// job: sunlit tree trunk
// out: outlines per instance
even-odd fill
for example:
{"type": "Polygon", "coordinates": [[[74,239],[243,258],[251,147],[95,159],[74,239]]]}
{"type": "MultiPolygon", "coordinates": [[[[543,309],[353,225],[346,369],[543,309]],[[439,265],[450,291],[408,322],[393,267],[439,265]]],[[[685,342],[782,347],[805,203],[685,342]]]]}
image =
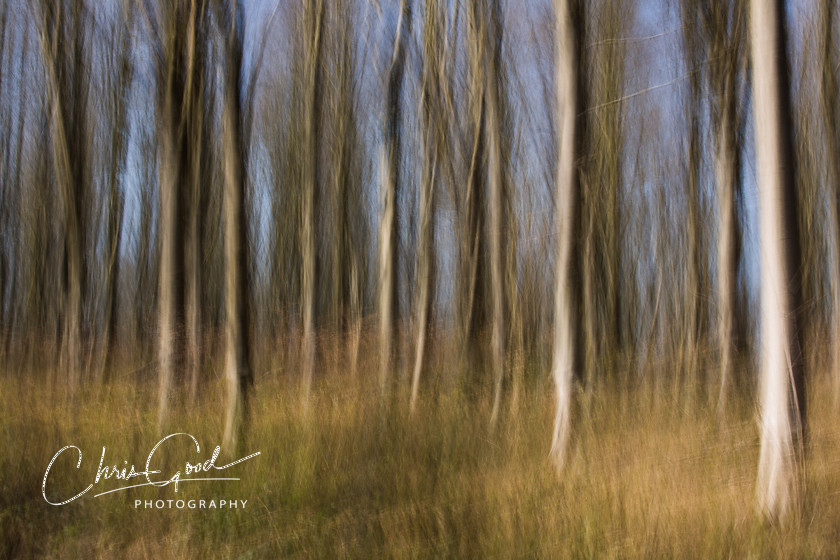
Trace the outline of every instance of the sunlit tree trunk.
{"type": "MultiPolygon", "coordinates": [[[[577,262],[576,234],[580,217],[580,193],[576,163],[580,140],[577,123],[581,112],[580,79],[580,24],[582,13],[576,13],[572,0],[555,0],[554,5],[556,22],[555,69],[555,84],[558,106],[555,114],[557,139],[557,164],[555,182],[557,237],[557,254],[554,299],[554,334],[552,360],[552,378],[555,386],[556,410],[552,438],[551,455],[559,472],[565,462],[571,423],[572,393],[575,370],[580,364],[579,350],[581,346],[578,340],[581,330],[578,324],[577,301],[580,296],[579,267],[577,262]]],[[[582,5],[576,9],[583,11],[582,5]]]]}
{"type": "Polygon", "coordinates": [[[395,297],[395,272],[396,264],[391,258],[396,251],[394,247],[398,242],[394,235],[395,231],[396,213],[395,189],[393,183],[393,178],[389,171],[389,157],[386,152],[386,148],[382,147],[379,158],[380,176],[383,194],[379,236],[379,349],[381,354],[379,370],[380,384],[380,390],[384,397],[388,388],[394,343],[394,331],[395,323],[394,319],[395,297]]]}
{"type": "Polygon", "coordinates": [[[420,201],[420,258],[418,274],[419,290],[417,325],[417,335],[416,352],[412,380],[410,403],[411,410],[415,409],[419,391],[420,380],[428,358],[427,346],[429,341],[431,316],[432,312],[434,267],[433,239],[434,217],[434,187],[435,175],[433,170],[428,170],[430,176],[425,179],[422,187],[420,201]]]}
{"type": "Polygon", "coordinates": [[[782,0],[753,0],[751,4],[750,35],[752,48],[755,119],[756,167],[758,174],[761,252],[761,446],[758,477],[758,495],[761,508],[770,519],[782,521],[800,506],[802,495],[801,469],[804,458],[806,418],[805,376],[801,336],[799,329],[800,290],[798,277],[800,257],[796,186],[794,182],[791,111],[786,48],[785,5],[782,0]]]}
{"type": "Polygon", "coordinates": [[[740,256],[740,232],[735,194],[739,183],[738,175],[738,148],[735,141],[734,122],[735,103],[734,86],[734,76],[728,76],[725,82],[720,103],[722,112],[717,132],[717,143],[715,157],[715,170],[717,186],[719,220],[717,270],[718,280],[718,317],[717,334],[720,351],[720,387],[718,399],[718,412],[723,412],[734,369],[734,354],[737,349],[739,324],[737,273],[740,256]]]}

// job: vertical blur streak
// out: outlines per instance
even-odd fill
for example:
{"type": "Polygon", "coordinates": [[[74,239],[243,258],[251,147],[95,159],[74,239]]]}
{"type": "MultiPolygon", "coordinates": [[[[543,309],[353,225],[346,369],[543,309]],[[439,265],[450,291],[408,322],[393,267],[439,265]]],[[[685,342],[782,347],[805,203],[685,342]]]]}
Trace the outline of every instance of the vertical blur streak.
{"type": "Polygon", "coordinates": [[[117,48],[112,51],[109,71],[115,74],[115,82],[111,87],[107,109],[110,113],[113,128],[111,133],[113,147],[108,172],[109,201],[107,229],[108,257],[106,278],[107,312],[102,363],[100,375],[101,380],[106,383],[111,381],[116,364],[116,356],[119,342],[117,336],[120,314],[119,290],[121,265],[120,250],[123,237],[124,194],[120,182],[126,171],[128,152],[128,142],[129,98],[134,69],[131,57],[131,36],[134,19],[134,5],[128,0],[122,0],[121,11],[126,23],[125,27],[117,24],[114,38],[117,48]]]}
{"type": "Polygon", "coordinates": [[[819,39],[822,49],[819,55],[821,84],[820,91],[826,134],[826,152],[828,156],[828,188],[829,210],[835,230],[835,238],[834,279],[832,283],[832,312],[831,316],[832,334],[831,340],[832,360],[831,366],[834,379],[834,397],[836,406],[840,406],[840,97],[837,92],[840,87],[834,62],[836,45],[835,36],[835,0],[821,0],[818,7],[819,39]]]}
{"type": "Polygon", "coordinates": [[[301,250],[302,254],[301,302],[303,330],[302,351],[302,395],[305,405],[309,402],[315,365],[316,324],[317,248],[316,232],[317,196],[319,169],[321,106],[321,64],[325,7],[324,0],[303,0],[303,27],[306,61],[303,69],[305,86],[304,101],[304,142],[302,194],[301,250]]]}
{"type": "Polygon", "coordinates": [[[444,16],[440,2],[436,0],[428,0],[425,5],[423,37],[422,82],[421,102],[424,157],[420,190],[420,239],[418,261],[418,273],[419,295],[417,306],[417,337],[414,366],[411,385],[410,408],[412,413],[416,408],[421,376],[425,368],[432,298],[433,264],[434,192],[439,153],[438,152],[439,139],[436,133],[439,127],[438,120],[441,116],[436,86],[439,86],[443,77],[436,72],[443,62],[442,42],[445,31],[442,21],[444,16]]]}
{"type": "Polygon", "coordinates": [[[50,142],[53,171],[61,205],[61,222],[63,230],[63,249],[58,270],[55,271],[61,287],[59,310],[63,325],[60,340],[60,357],[59,370],[67,373],[69,377],[65,387],[70,395],[75,392],[81,379],[82,315],[82,301],[85,276],[82,251],[84,241],[82,237],[84,192],[88,178],[84,170],[87,162],[85,131],[86,127],[87,83],[89,78],[83,65],[84,23],[82,19],[82,6],[78,3],[42,1],[39,5],[41,16],[41,53],[46,73],[45,80],[49,110],[50,142]]]}
{"type": "Polygon", "coordinates": [[[751,4],[750,36],[752,47],[755,112],[756,166],[758,174],[761,250],[761,443],[758,477],[758,494],[760,506],[767,517],[774,521],[785,522],[790,514],[796,515],[801,505],[802,492],[801,469],[804,454],[806,419],[805,371],[802,356],[802,342],[799,328],[800,298],[799,278],[800,252],[792,140],[791,107],[787,69],[785,7],[783,0],[754,0],[751,4]]]}
{"type": "MultiPolygon", "coordinates": [[[[226,448],[236,450],[242,443],[249,412],[248,405],[253,379],[248,331],[250,322],[248,264],[249,250],[247,230],[246,193],[246,164],[247,142],[243,129],[243,115],[246,108],[243,102],[242,65],[242,36],[240,8],[236,0],[230,0],[226,6],[229,31],[226,42],[227,65],[222,124],[224,172],[225,290],[225,374],[228,390],[224,442],[226,448]]],[[[253,79],[246,87],[253,87],[253,79]]]]}
{"type": "Polygon", "coordinates": [[[504,230],[503,213],[503,193],[504,187],[503,156],[501,146],[501,99],[500,89],[501,71],[502,14],[499,0],[491,0],[485,29],[484,68],[487,121],[487,151],[488,215],[490,303],[491,309],[490,360],[493,374],[494,396],[490,422],[492,427],[497,423],[501,404],[505,365],[506,339],[504,288],[503,241],[504,230]]]}
{"type": "Polygon", "coordinates": [[[718,416],[723,417],[737,364],[736,358],[744,337],[742,332],[744,320],[739,311],[737,280],[738,265],[741,258],[741,226],[737,204],[741,189],[740,173],[742,144],[741,131],[744,121],[739,102],[739,90],[745,81],[740,70],[746,63],[742,36],[746,27],[746,14],[741,2],[717,2],[712,9],[711,21],[706,25],[712,36],[711,86],[716,105],[713,115],[715,146],[715,175],[717,186],[719,221],[717,258],[718,307],[717,341],[720,351],[720,386],[718,396],[718,416]]]}
{"type": "Polygon", "coordinates": [[[579,92],[580,68],[580,22],[582,18],[583,5],[576,6],[577,10],[571,5],[574,0],[555,0],[555,83],[558,106],[555,113],[558,148],[555,180],[557,243],[557,254],[554,299],[554,335],[551,372],[556,394],[556,409],[550,454],[559,472],[565,463],[571,424],[572,398],[572,385],[579,362],[574,353],[581,346],[576,339],[580,332],[577,322],[576,306],[579,298],[579,281],[576,276],[580,269],[575,261],[578,225],[580,217],[580,197],[577,170],[577,152],[580,140],[577,123],[582,112],[579,92]]]}
{"type": "Polygon", "coordinates": [[[402,99],[407,45],[412,33],[412,7],[408,0],[401,0],[393,52],[387,78],[387,100],[385,131],[386,145],[379,165],[384,165],[382,180],[384,201],[382,222],[380,228],[380,272],[379,276],[380,318],[380,389],[384,398],[389,391],[389,375],[392,369],[398,367],[399,330],[398,319],[399,297],[397,272],[400,233],[399,190],[402,185],[403,134],[402,129],[402,99]]]}

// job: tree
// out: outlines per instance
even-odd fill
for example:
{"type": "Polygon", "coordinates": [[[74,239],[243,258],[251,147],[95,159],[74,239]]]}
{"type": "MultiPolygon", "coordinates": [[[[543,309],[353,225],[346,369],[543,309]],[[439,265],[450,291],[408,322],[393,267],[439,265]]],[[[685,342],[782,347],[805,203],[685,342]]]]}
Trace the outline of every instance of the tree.
{"type": "Polygon", "coordinates": [[[720,354],[718,402],[719,415],[724,412],[729,389],[733,381],[736,353],[743,340],[744,321],[740,311],[737,276],[741,255],[741,218],[738,208],[741,185],[740,175],[742,140],[744,94],[746,57],[744,35],[746,19],[745,7],[742,2],[725,1],[710,3],[698,3],[685,0],[681,5],[686,56],[689,60],[690,86],[687,117],[690,122],[690,140],[688,169],[690,189],[689,220],[691,284],[686,291],[695,294],[688,306],[690,319],[687,344],[690,354],[696,354],[696,345],[702,343],[704,333],[703,308],[707,286],[702,271],[708,258],[699,209],[701,194],[701,172],[704,120],[709,121],[712,135],[712,160],[718,212],[718,227],[716,259],[717,283],[717,324],[716,341],[720,354]],[[703,115],[704,84],[708,85],[709,115],[703,115]]]}
{"type": "Polygon", "coordinates": [[[130,37],[133,21],[133,6],[125,0],[122,3],[122,14],[125,19],[125,28],[118,21],[114,35],[114,40],[117,45],[113,52],[110,62],[114,83],[109,84],[109,100],[108,108],[113,125],[112,134],[113,150],[108,172],[109,204],[107,215],[108,223],[107,227],[108,257],[106,278],[107,304],[107,315],[104,336],[104,353],[101,378],[106,382],[112,380],[117,343],[117,331],[120,307],[118,298],[121,266],[119,251],[122,240],[124,204],[124,195],[120,188],[120,176],[125,172],[128,153],[128,104],[133,73],[130,45],[130,37]]]}
{"type": "Polygon", "coordinates": [[[158,424],[161,429],[167,423],[173,397],[183,392],[183,368],[190,367],[190,385],[196,386],[199,367],[200,350],[197,342],[200,335],[198,324],[200,247],[197,234],[199,174],[204,148],[201,143],[204,117],[204,84],[203,73],[208,45],[208,5],[202,0],[171,3],[161,1],[157,15],[159,22],[153,21],[153,14],[146,12],[156,38],[157,99],[159,115],[159,201],[160,207],[159,326],[158,353],[160,370],[158,424]],[[193,359],[190,364],[187,358],[188,348],[193,359]],[[191,326],[186,328],[188,318],[191,326]]]}
{"type": "Polygon", "coordinates": [[[423,34],[423,52],[421,86],[421,99],[422,129],[424,154],[420,195],[420,223],[418,261],[417,339],[410,400],[410,410],[415,410],[419,392],[420,380],[426,368],[429,353],[427,347],[431,334],[431,330],[436,269],[435,264],[435,198],[436,184],[440,179],[440,173],[447,150],[447,115],[451,115],[451,101],[448,94],[445,70],[449,63],[446,43],[449,39],[446,12],[440,0],[426,1],[423,34]]]}
{"type": "Polygon", "coordinates": [[[487,234],[489,241],[489,264],[491,329],[490,340],[490,350],[491,368],[493,372],[494,397],[490,423],[495,426],[499,416],[504,380],[507,333],[504,283],[505,275],[503,238],[505,234],[504,203],[506,172],[505,159],[507,155],[502,146],[503,118],[503,91],[500,84],[503,79],[502,64],[503,17],[499,0],[491,0],[489,13],[485,23],[484,68],[486,102],[484,107],[487,113],[486,138],[487,157],[488,207],[487,234]]]}
{"type": "Polygon", "coordinates": [[[63,230],[63,246],[56,276],[60,282],[61,295],[59,304],[63,327],[61,335],[61,368],[69,373],[68,391],[75,391],[80,379],[83,312],[83,300],[87,278],[83,253],[85,248],[85,218],[84,213],[89,176],[87,166],[87,115],[89,71],[85,66],[85,15],[79,3],[49,1],[40,3],[41,19],[41,52],[46,72],[45,81],[49,105],[50,141],[52,164],[61,206],[61,222],[63,230]]]}
{"type": "Polygon", "coordinates": [[[800,253],[796,186],[794,182],[794,155],[792,141],[792,117],[788,75],[785,5],[784,0],[754,0],[751,4],[750,34],[752,49],[755,118],[756,166],[758,177],[761,251],[761,446],[758,477],[758,495],[761,508],[770,519],[782,521],[798,507],[802,492],[799,470],[803,462],[807,421],[803,348],[798,316],[801,302],[799,281],[800,253]]]}
{"type": "Polygon", "coordinates": [[[401,171],[403,151],[402,122],[402,97],[407,46],[412,30],[412,6],[408,0],[401,0],[393,54],[388,72],[387,83],[386,145],[380,157],[383,187],[383,213],[380,226],[379,284],[380,314],[380,384],[383,395],[388,389],[390,368],[394,367],[398,341],[398,328],[399,288],[397,276],[400,232],[399,191],[403,175],[401,171]]]}
{"type": "Polygon", "coordinates": [[[224,164],[225,302],[225,376],[229,387],[224,439],[224,446],[234,448],[242,441],[242,435],[248,416],[249,394],[253,381],[249,336],[250,310],[248,267],[249,250],[246,203],[247,157],[250,140],[250,124],[246,119],[249,112],[254,84],[253,74],[245,92],[242,82],[242,13],[237,0],[230,0],[225,7],[228,31],[225,43],[227,59],[226,78],[222,123],[224,164]]]}
{"type": "Polygon", "coordinates": [[[737,274],[741,253],[741,223],[737,205],[741,188],[740,173],[743,117],[740,108],[744,100],[740,90],[744,83],[742,72],[745,61],[743,36],[746,14],[741,2],[716,2],[708,5],[706,28],[711,36],[710,80],[715,106],[712,115],[715,143],[715,170],[719,215],[717,262],[718,288],[718,314],[717,335],[720,352],[720,387],[718,401],[719,413],[725,408],[728,389],[732,382],[736,351],[743,340],[744,321],[741,317],[737,283],[737,274]]]}
{"type": "Polygon", "coordinates": [[[551,450],[551,455],[558,469],[562,469],[570,430],[572,403],[572,387],[576,369],[581,365],[577,303],[580,294],[579,261],[576,247],[581,209],[581,202],[577,162],[582,137],[578,125],[582,112],[580,56],[582,40],[583,3],[573,7],[574,0],[556,0],[554,4],[556,25],[555,50],[555,84],[558,106],[555,114],[557,141],[557,161],[555,184],[557,247],[554,299],[554,334],[552,360],[552,377],[555,386],[556,408],[551,450]]]}
{"type": "MultiPolygon", "coordinates": [[[[819,41],[822,48],[819,54],[820,70],[820,97],[826,133],[826,145],[829,162],[829,210],[836,229],[835,249],[840,255],[840,191],[838,187],[840,183],[840,122],[840,99],[838,95],[839,82],[836,71],[835,9],[833,0],[822,0],[819,4],[819,41]]],[[[840,404],[840,280],[840,259],[835,259],[835,266],[832,299],[832,366],[835,382],[835,402],[840,404]]]]}
{"type": "Polygon", "coordinates": [[[323,0],[303,1],[303,29],[305,45],[304,82],[304,148],[301,239],[302,267],[301,287],[302,291],[303,346],[302,350],[303,368],[303,397],[307,403],[311,390],[315,361],[316,296],[317,274],[316,236],[317,196],[319,169],[321,107],[319,99],[321,94],[321,65],[324,21],[326,6],[323,0]]]}
{"type": "Polygon", "coordinates": [[[507,224],[505,217],[507,188],[507,166],[510,150],[503,137],[510,132],[505,125],[506,113],[502,49],[504,24],[501,4],[495,0],[488,1],[473,0],[468,4],[470,90],[468,102],[470,110],[472,142],[465,208],[465,224],[463,250],[466,258],[463,304],[464,338],[468,348],[468,367],[474,371],[470,379],[476,380],[475,374],[490,369],[494,397],[490,421],[492,426],[497,422],[500,410],[505,372],[505,360],[508,329],[505,287],[504,237],[507,224]],[[489,328],[489,345],[485,345],[485,332],[489,328]]]}

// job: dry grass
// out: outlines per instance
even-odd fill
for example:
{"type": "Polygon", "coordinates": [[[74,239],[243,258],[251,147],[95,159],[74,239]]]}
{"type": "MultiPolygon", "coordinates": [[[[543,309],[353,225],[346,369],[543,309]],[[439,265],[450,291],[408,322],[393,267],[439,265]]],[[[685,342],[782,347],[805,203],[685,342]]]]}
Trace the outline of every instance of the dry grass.
{"type": "MultiPolygon", "coordinates": [[[[53,488],[80,488],[91,480],[104,444],[110,456],[142,464],[158,437],[154,430],[153,387],[126,383],[113,386],[108,396],[81,395],[76,415],[49,405],[35,383],[4,381],[1,385],[3,451],[0,484],[0,543],[5,556],[166,558],[207,557],[467,557],[471,558],[678,557],[712,558],[833,557],[840,555],[840,433],[826,383],[815,383],[812,398],[812,449],[807,470],[807,495],[801,518],[783,529],[764,524],[754,510],[754,481],[758,449],[754,408],[737,402],[725,422],[718,422],[710,409],[685,410],[656,396],[649,387],[620,392],[599,388],[579,410],[568,469],[558,478],[548,458],[552,405],[547,385],[537,383],[522,394],[517,414],[508,413],[495,433],[488,430],[489,405],[449,389],[433,399],[427,394],[414,418],[401,406],[381,407],[373,385],[344,386],[336,375],[320,380],[308,412],[301,405],[295,384],[280,380],[261,380],[248,447],[263,454],[237,470],[243,481],[182,486],[178,496],[248,499],[245,511],[136,510],[132,499],[172,498],[172,488],[131,490],[94,498],[91,494],[61,508],[48,505],[40,495],[41,479],[53,453],[72,442],[86,453],[78,472],[68,462],[49,479],[53,488]]],[[[180,413],[179,429],[196,435],[206,451],[222,441],[221,399],[212,388],[199,409],[180,413]]],[[[192,457],[184,450],[170,458],[181,463],[192,457]]]]}

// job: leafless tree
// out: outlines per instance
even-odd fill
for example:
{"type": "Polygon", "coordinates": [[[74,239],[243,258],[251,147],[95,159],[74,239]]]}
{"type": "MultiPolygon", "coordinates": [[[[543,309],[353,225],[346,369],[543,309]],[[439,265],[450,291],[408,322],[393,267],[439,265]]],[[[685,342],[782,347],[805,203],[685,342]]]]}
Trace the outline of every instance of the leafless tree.
{"type": "Polygon", "coordinates": [[[750,34],[753,69],[756,151],[759,195],[761,247],[761,448],[758,478],[758,491],[761,508],[772,519],[783,520],[799,508],[802,495],[801,471],[804,454],[806,419],[805,373],[802,342],[798,316],[802,305],[797,275],[800,264],[800,247],[792,137],[791,107],[788,75],[785,3],[781,0],[756,0],[751,3],[750,34]]]}

